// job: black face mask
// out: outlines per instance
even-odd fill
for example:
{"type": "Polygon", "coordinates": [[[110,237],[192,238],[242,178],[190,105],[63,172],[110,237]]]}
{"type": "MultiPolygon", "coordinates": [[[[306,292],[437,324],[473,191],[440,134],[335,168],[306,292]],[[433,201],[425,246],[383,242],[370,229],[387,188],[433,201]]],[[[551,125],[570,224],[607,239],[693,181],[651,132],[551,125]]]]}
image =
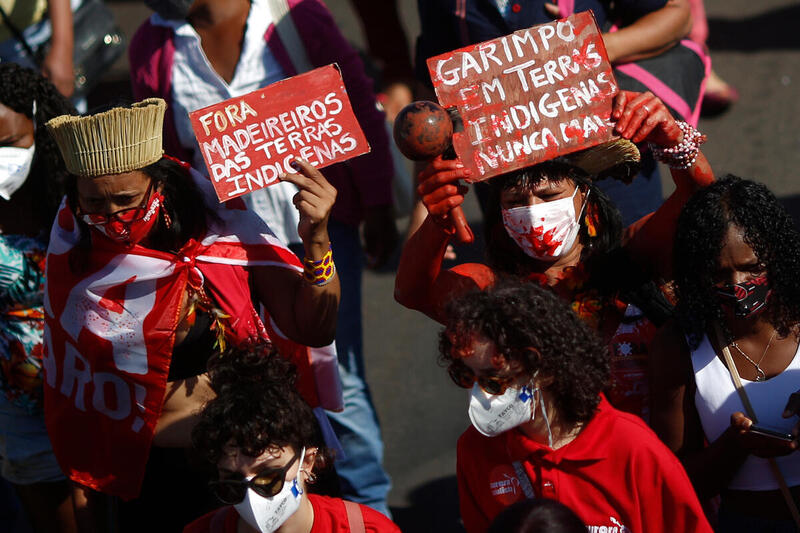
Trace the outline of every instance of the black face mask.
{"type": "Polygon", "coordinates": [[[763,310],[770,293],[772,289],[769,289],[766,276],[761,276],[751,280],[737,284],[726,284],[716,289],[721,304],[731,310],[737,318],[746,318],[755,315],[763,310]]]}
{"type": "Polygon", "coordinates": [[[194,1],[195,0],[145,0],[144,3],[166,20],[182,20],[186,19],[190,8],[194,1]]]}

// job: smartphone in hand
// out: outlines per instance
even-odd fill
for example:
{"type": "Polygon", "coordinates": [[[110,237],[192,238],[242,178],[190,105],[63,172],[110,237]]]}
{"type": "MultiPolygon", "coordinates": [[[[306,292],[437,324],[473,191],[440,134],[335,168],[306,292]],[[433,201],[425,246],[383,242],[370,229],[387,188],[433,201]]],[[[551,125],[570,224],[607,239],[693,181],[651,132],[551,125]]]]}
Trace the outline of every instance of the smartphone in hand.
{"type": "Polygon", "coordinates": [[[759,435],[784,441],[789,442],[793,441],[795,439],[788,430],[766,426],[761,426],[756,424],[752,424],[749,429],[750,433],[759,435]]]}

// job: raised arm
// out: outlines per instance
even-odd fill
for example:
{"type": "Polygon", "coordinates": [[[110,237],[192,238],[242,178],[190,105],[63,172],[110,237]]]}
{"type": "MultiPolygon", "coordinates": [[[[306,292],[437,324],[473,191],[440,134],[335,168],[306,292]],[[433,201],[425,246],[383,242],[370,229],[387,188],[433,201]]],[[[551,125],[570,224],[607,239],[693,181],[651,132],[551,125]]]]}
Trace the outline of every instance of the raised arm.
{"type": "MultiPolygon", "coordinates": [[[[317,280],[310,280],[306,275],[285,268],[264,266],[253,268],[252,273],[256,294],[283,333],[296,342],[309,346],[324,346],[333,341],[335,335],[340,289],[339,279],[334,266],[329,277],[325,274],[327,263],[316,266],[312,264],[324,261],[330,249],[330,239],[326,228],[331,209],[336,198],[336,191],[318,170],[305,161],[297,160],[292,165],[300,173],[284,175],[281,179],[295,184],[300,189],[293,199],[294,204],[301,214],[298,229],[304,248],[306,271],[317,269],[322,271],[317,280]]],[[[332,254],[335,261],[335,249],[332,254]]]]}
{"type": "MultiPolygon", "coordinates": [[[[714,179],[712,170],[704,155],[698,150],[694,162],[686,169],[670,168],[676,189],[657,211],[639,220],[627,229],[624,241],[630,255],[646,268],[668,280],[671,272],[672,245],[677,219],[684,204],[695,191],[710,184],[714,179]]],[[[688,138],[661,101],[650,92],[640,93],[621,91],[615,101],[611,117],[617,121],[616,129],[623,137],[631,139],[635,143],[648,142],[650,146],[665,149],[680,149],[682,141],[702,143],[705,137],[694,140],[688,138]]]]}
{"type": "Polygon", "coordinates": [[[73,54],[74,46],[73,19],[70,0],[48,0],[48,7],[52,30],[51,46],[44,59],[42,65],[43,74],[50,79],[64,97],[72,96],[74,89],[73,54]]]}
{"type": "Polygon", "coordinates": [[[691,28],[691,15],[688,0],[668,0],[664,6],[641,16],[633,22],[614,32],[603,33],[603,37],[608,56],[611,63],[619,63],[637,60],[658,55],[675,45],[678,41],[687,35],[691,28]]]}
{"type": "Polygon", "coordinates": [[[440,156],[430,162],[420,174],[418,191],[428,212],[428,216],[416,232],[409,238],[404,246],[396,279],[395,297],[398,302],[407,307],[421,311],[433,319],[443,323],[443,306],[452,296],[473,288],[482,288],[492,283],[494,278],[492,271],[483,264],[465,264],[442,272],[442,262],[450,239],[455,233],[449,211],[463,202],[467,187],[458,184],[458,180],[468,177],[470,172],[457,160],[444,160],[440,156]]]}

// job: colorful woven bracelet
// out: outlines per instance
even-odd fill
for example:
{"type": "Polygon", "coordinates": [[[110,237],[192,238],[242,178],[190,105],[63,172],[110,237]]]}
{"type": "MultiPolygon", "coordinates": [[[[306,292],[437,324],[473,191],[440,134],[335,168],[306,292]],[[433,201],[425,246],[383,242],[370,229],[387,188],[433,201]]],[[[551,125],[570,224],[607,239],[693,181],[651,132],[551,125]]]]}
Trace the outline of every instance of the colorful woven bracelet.
{"type": "Polygon", "coordinates": [[[695,162],[699,153],[699,146],[705,142],[705,136],[685,122],[679,121],[676,123],[683,133],[683,140],[675,146],[667,148],[662,148],[652,144],[648,144],[655,159],[663,163],[667,164],[670,168],[684,170],[689,169],[695,162]]]}
{"type": "Polygon", "coordinates": [[[336,273],[335,265],[332,258],[332,250],[329,245],[328,250],[321,260],[314,261],[307,258],[303,260],[304,266],[303,279],[310,284],[317,286],[323,286],[331,282],[336,273]]]}

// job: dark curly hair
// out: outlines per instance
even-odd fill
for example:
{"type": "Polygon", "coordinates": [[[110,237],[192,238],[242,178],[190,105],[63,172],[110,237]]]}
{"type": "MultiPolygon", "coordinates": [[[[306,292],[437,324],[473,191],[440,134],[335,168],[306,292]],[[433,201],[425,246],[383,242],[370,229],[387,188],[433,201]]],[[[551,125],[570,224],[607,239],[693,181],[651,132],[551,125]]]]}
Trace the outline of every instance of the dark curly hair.
{"type": "Polygon", "coordinates": [[[570,180],[589,194],[584,214],[590,210],[597,215],[597,236],[590,238],[584,216],[580,218],[579,238],[586,247],[584,260],[590,260],[595,256],[600,256],[619,247],[622,233],[622,222],[620,213],[614,204],[599,188],[595,187],[588,174],[576,167],[559,160],[552,160],[499,176],[490,181],[489,198],[486,211],[486,245],[487,262],[493,269],[510,274],[524,275],[530,272],[533,260],[511,239],[503,225],[500,199],[502,192],[514,189],[525,191],[532,190],[540,181],[547,180],[555,182],[570,180]]]}
{"type": "MultiPolygon", "coordinates": [[[[160,216],[150,236],[150,245],[155,249],[168,252],[176,252],[191,238],[197,239],[203,237],[207,230],[207,222],[217,217],[208,207],[199,188],[194,182],[189,171],[182,164],[165,157],[141,169],[148,176],[153,180],[155,186],[161,185],[164,198],[162,208],[170,216],[171,226],[167,227],[164,215],[160,216]]],[[[82,236],[71,258],[71,266],[76,272],[85,268],[87,255],[91,247],[90,228],[78,217],[78,222],[82,236]]],[[[75,213],[78,207],[77,177],[70,174],[67,180],[67,196],[70,207],[75,213]]]]}
{"type": "Polygon", "coordinates": [[[296,370],[293,364],[281,357],[269,343],[230,348],[209,362],[209,378],[217,397],[206,404],[191,435],[193,446],[215,465],[222,458],[226,447],[237,448],[248,456],[257,457],[266,451],[288,446],[299,452],[302,448],[319,447],[316,466],[323,467],[325,451],[318,424],[312,410],[295,388],[296,370]]]}
{"type": "Polygon", "coordinates": [[[728,175],[698,192],[687,202],[678,220],[674,249],[674,271],[676,286],[678,316],[693,349],[697,347],[710,324],[716,321],[726,329],[723,313],[714,290],[714,274],[718,267],[726,233],[731,225],[741,228],[746,243],[751,246],[758,260],[766,266],[767,278],[772,291],[766,308],[767,318],[782,336],[797,332],[800,316],[800,237],[790,216],[764,184],[728,175]]]}
{"type": "Polygon", "coordinates": [[[448,364],[454,361],[453,350],[469,342],[476,333],[493,342],[498,353],[510,361],[516,361],[532,376],[538,370],[541,376],[553,378],[553,382],[544,388],[551,396],[562,419],[569,423],[588,421],[594,414],[599,401],[599,393],[605,388],[610,374],[608,348],[588,325],[572,312],[565,302],[550,291],[542,288],[538,284],[505,279],[488,289],[468,293],[449,302],[446,308],[446,327],[439,335],[440,364],[448,364]],[[539,352],[539,357],[530,348],[539,352]]]}
{"type": "Polygon", "coordinates": [[[582,520],[567,506],[555,500],[544,498],[536,498],[519,501],[506,508],[499,514],[495,518],[486,533],[585,533],[587,529],[582,520]]]}
{"type": "Polygon", "coordinates": [[[19,193],[27,190],[41,197],[43,201],[34,203],[36,210],[34,214],[38,222],[37,226],[43,229],[51,225],[65,192],[65,183],[68,175],[62,157],[54,141],[45,127],[45,123],[55,117],[66,114],[73,115],[78,114],[70,101],[60,94],[53,84],[36,71],[8,62],[1,62],[0,67],[0,104],[35,121],[35,154],[29,176],[19,193]],[[36,116],[33,115],[33,106],[36,101],[36,116]]]}

